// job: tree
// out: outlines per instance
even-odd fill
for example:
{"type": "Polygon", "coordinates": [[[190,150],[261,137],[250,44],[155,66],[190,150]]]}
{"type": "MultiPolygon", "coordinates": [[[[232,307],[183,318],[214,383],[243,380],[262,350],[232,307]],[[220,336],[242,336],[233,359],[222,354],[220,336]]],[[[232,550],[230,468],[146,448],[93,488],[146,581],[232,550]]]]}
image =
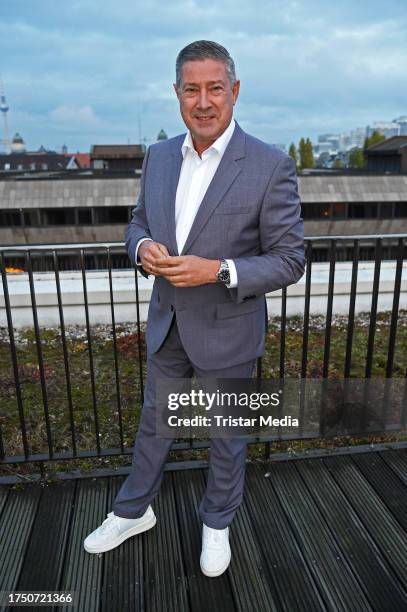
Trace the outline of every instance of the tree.
{"type": "Polygon", "coordinates": [[[382,141],[386,139],[386,138],[383,134],[376,130],[373,132],[370,137],[366,137],[364,143],[364,150],[365,150],[369,147],[382,141]]]}
{"type": "Polygon", "coordinates": [[[313,149],[312,143],[310,139],[308,138],[307,137],[306,144],[306,160],[307,166],[305,167],[312,168],[313,168],[315,164],[314,162],[313,149]]]}
{"type": "Polygon", "coordinates": [[[299,142],[299,167],[302,169],[304,166],[305,148],[305,142],[304,138],[301,138],[299,142]]]}
{"type": "Polygon", "coordinates": [[[299,145],[300,165],[301,169],[308,168],[314,168],[314,161],[312,144],[309,138],[305,140],[301,137],[299,145]]]}
{"type": "Polygon", "coordinates": [[[371,146],[380,142],[386,139],[384,135],[376,130],[370,136],[365,138],[363,148],[356,147],[351,150],[349,154],[349,168],[365,168],[367,164],[366,155],[366,149],[371,146]]]}
{"type": "Polygon", "coordinates": [[[341,160],[338,157],[334,162],[334,167],[335,169],[339,169],[343,168],[343,164],[341,160]]]}
{"type": "Polygon", "coordinates": [[[349,156],[349,167],[352,168],[364,168],[366,164],[366,162],[363,149],[355,147],[350,151],[349,156]]]}
{"type": "Polygon", "coordinates": [[[298,166],[298,160],[296,147],[294,143],[291,143],[289,149],[289,153],[290,157],[294,160],[296,167],[298,166]]]}

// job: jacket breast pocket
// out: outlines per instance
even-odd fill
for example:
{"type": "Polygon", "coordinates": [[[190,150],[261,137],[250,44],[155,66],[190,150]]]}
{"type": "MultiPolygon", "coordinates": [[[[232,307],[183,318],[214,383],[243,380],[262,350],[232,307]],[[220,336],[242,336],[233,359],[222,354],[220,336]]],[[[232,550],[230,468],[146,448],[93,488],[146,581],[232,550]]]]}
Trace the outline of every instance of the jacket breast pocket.
{"type": "Polygon", "coordinates": [[[250,212],[251,208],[247,206],[235,206],[233,207],[229,207],[219,208],[214,211],[215,216],[216,215],[228,215],[243,214],[247,214],[250,212]]]}
{"type": "Polygon", "coordinates": [[[255,312],[260,310],[262,306],[262,300],[256,299],[251,299],[244,302],[237,304],[233,302],[229,302],[217,304],[217,319],[223,319],[237,317],[255,312]]]}

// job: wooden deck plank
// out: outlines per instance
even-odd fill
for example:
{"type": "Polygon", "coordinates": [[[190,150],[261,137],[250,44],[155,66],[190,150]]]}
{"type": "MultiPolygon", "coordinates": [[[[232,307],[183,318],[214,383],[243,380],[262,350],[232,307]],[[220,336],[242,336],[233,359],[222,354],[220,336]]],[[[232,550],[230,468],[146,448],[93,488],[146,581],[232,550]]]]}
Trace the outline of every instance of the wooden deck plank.
{"type": "MultiPolygon", "coordinates": [[[[57,590],[61,579],[70,525],[70,516],[76,487],[74,481],[66,481],[62,483],[47,485],[42,488],[42,493],[24,559],[23,565],[16,590],[21,591],[43,590],[48,591],[57,590]]],[[[43,611],[43,606],[30,606],[30,610],[43,611]]],[[[12,610],[25,610],[25,607],[17,607],[12,610]]]]}
{"type": "Polygon", "coordinates": [[[328,608],[332,610],[345,610],[349,612],[356,612],[372,610],[367,598],[352,570],[345,555],[336,542],[322,517],[318,506],[306,486],[293,462],[287,461],[274,466],[268,479],[269,487],[274,487],[295,533],[301,548],[318,585],[328,608]]]}
{"type": "MultiPolygon", "coordinates": [[[[7,497],[3,497],[3,505],[0,517],[0,590],[9,591],[16,590],[21,570],[23,566],[27,547],[35,520],[37,510],[40,500],[42,489],[36,485],[26,485],[24,486],[6,487],[7,497]]],[[[1,610],[7,610],[2,605],[1,610]]]]}
{"type": "Polygon", "coordinates": [[[388,450],[379,453],[382,458],[392,469],[398,476],[405,485],[407,485],[407,450],[400,451],[388,450]]]}
{"type": "Polygon", "coordinates": [[[154,502],[153,507],[157,517],[157,523],[155,527],[144,534],[143,545],[144,549],[145,595],[145,612],[172,612],[189,611],[187,588],[187,582],[184,569],[184,561],[180,539],[186,536],[179,533],[174,492],[170,473],[165,472],[159,494],[154,502]]]}
{"type": "Polygon", "coordinates": [[[259,546],[262,551],[269,577],[269,584],[274,598],[278,603],[278,610],[286,612],[302,612],[306,610],[318,611],[327,610],[319,591],[315,580],[303,553],[294,534],[287,516],[283,510],[275,490],[268,481],[266,467],[258,465],[247,465],[245,503],[248,509],[259,546]]]}
{"type": "Polygon", "coordinates": [[[407,533],[407,489],[400,479],[386,463],[378,453],[373,454],[365,454],[356,456],[352,458],[367,480],[377,493],[407,533]]]}
{"type": "MultiPolygon", "coordinates": [[[[78,481],[73,512],[71,520],[71,525],[63,574],[60,586],[60,590],[77,592],[78,609],[88,612],[99,612],[102,571],[104,560],[103,555],[87,553],[83,546],[83,539],[106,519],[108,481],[105,477],[99,479],[84,479],[78,481]]],[[[71,612],[72,608],[63,606],[55,609],[59,611],[71,612]]]]}
{"type": "MultiPolygon", "coordinates": [[[[120,610],[120,612],[144,612],[143,556],[143,539],[149,536],[150,531],[128,539],[118,547],[104,554],[103,575],[101,589],[101,612],[112,612],[112,610],[120,610]]],[[[112,505],[124,479],[123,477],[109,477],[107,512],[111,511],[112,505]]]]}
{"type": "Polygon", "coordinates": [[[401,587],[376,544],[373,537],[367,530],[331,475],[321,459],[319,460],[307,460],[296,462],[296,466],[306,485],[316,501],[323,517],[331,532],[333,538],[335,538],[345,555],[354,573],[358,578],[373,609],[386,610],[390,601],[394,612],[404,612],[407,608],[407,593],[401,587]]]}
{"type": "Polygon", "coordinates": [[[278,612],[278,599],[271,588],[266,561],[263,556],[247,506],[244,499],[237,513],[230,528],[230,536],[233,559],[229,573],[235,600],[237,604],[237,609],[241,612],[252,609],[267,612],[278,612]]]}
{"type": "Polygon", "coordinates": [[[222,610],[222,612],[235,612],[235,607],[228,577],[226,573],[216,579],[211,579],[203,575],[200,568],[201,538],[201,524],[198,509],[204,486],[201,470],[192,470],[190,471],[177,471],[172,474],[180,533],[182,534],[181,542],[184,561],[185,573],[187,577],[190,601],[190,609],[194,612],[208,612],[208,610],[222,610]]]}
{"type": "Polygon", "coordinates": [[[349,456],[323,458],[324,463],[330,471],[346,497],[373,538],[403,587],[407,588],[407,558],[406,533],[398,522],[389,511],[386,505],[349,456]]]}
{"type": "Polygon", "coordinates": [[[207,610],[208,604],[208,589],[211,594],[211,604],[215,609],[244,611],[249,609],[253,609],[266,612],[277,610],[264,570],[264,565],[247,510],[243,504],[237,514],[230,529],[230,541],[232,553],[231,563],[225,575],[225,580],[219,579],[214,580],[204,576],[200,569],[199,561],[201,552],[202,524],[198,509],[206,487],[207,471],[199,471],[194,476],[192,486],[187,472],[173,473],[174,485],[178,507],[185,517],[183,523],[188,529],[188,520],[192,515],[194,525],[189,524],[189,531],[193,526],[193,533],[190,541],[185,538],[189,543],[193,542],[193,546],[185,549],[184,556],[191,570],[188,575],[191,595],[191,610],[207,610]],[[225,582],[228,576],[229,583],[225,582]],[[190,499],[184,499],[189,495],[190,499]]]}

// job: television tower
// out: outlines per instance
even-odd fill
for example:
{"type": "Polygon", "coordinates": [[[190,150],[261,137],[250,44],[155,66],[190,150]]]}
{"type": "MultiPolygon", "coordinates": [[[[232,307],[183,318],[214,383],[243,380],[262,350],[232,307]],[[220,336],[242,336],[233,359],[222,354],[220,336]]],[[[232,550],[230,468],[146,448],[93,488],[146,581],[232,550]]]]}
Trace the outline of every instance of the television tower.
{"type": "Polygon", "coordinates": [[[8,124],[7,115],[8,110],[9,112],[9,107],[6,100],[4,89],[2,81],[0,76],[0,111],[3,116],[3,134],[4,138],[0,142],[4,147],[8,154],[11,150],[11,144],[9,138],[8,124]]]}

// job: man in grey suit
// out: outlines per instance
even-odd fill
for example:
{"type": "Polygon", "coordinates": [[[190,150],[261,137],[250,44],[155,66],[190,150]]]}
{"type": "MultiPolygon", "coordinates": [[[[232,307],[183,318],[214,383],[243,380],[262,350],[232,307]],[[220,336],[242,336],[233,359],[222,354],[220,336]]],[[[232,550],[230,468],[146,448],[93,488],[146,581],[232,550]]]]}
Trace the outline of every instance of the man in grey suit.
{"type": "MultiPolygon", "coordinates": [[[[144,276],[154,275],[155,279],[149,308],[146,337],[147,349],[147,379],[140,425],[134,448],[131,472],[123,484],[105,521],[84,542],[86,551],[96,553],[112,549],[129,537],[155,526],[156,518],[150,504],[159,490],[164,465],[173,440],[156,436],[156,380],[170,378],[189,378],[195,373],[198,378],[250,378],[265,345],[266,293],[296,283],[305,271],[304,238],[294,161],[283,152],[245,133],[233,119],[233,108],[239,93],[240,82],[236,79],[234,63],[227,50],[219,44],[208,41],[197,41],[184,48],[177,57],[175,90],[188,133],[150,146],[145,156],[139,198],[126,233],[126,243],[130,260],[144,276]]],[[[203,524],[201,568],[205,575],[213,577],[224,573],[230,562],[229,528],[243,495],[247,438],[211,438],[209,470],[206,491],[199,508],[203,524]]]]}

